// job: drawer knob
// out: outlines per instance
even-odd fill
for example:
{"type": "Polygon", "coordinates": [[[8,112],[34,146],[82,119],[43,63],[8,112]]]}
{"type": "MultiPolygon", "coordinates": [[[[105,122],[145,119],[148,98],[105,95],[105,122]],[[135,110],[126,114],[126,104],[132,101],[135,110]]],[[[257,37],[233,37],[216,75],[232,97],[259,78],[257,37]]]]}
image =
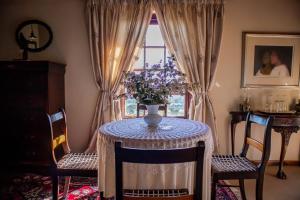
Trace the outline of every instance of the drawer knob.
{"type": "Polygon", "coordinates": [[[16,67],[16,66],[12,64],[10,64],[6,66],[8,67],[6,68],[13,69],[16,67]]]}

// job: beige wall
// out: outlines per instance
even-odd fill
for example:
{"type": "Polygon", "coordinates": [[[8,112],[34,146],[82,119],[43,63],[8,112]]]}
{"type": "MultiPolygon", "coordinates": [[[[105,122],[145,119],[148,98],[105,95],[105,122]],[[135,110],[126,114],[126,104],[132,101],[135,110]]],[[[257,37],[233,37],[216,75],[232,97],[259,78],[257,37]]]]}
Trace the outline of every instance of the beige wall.
{"type": "Polygon", "coordinates": [[[66,101],[66,112],[67,110],[71,149],[72,148],[77,151],[83,150],[86,146],[88,141],[90,124],[92,119],[93,111],[97,97],[97,89],[95,85],[91,68],[89,53],[88,39],[85,22],[84,9],[85,5],[83,0],[2,0],[0,3],[0,22],[1,26],[0,37],[0,59],[13,59],[19,57],[18,47],[15,41],[15,31],[19,23],[31,19],[37,19],[46,22],[51,28],[53,32],[53,43],[45,51],[38,53],[30,53],[29,58],[34,60],[39,59],[49,60],[67,64],[65,77],[66,101]]]}
{"type": "MultiPolygon", "coordinates": [[[[2,0],[0,3],[0,22],[1,26],[0,37],[0,59],[12,59],[18,57],[18,48],[14,39],[14,32],[18,24],[23,21],[29,19],[38,19],[44,21],[49,24],[53,31],[54,35],[54,40],[50,47],[43,52],[29,55],[31,59],[47,59],[67,64],[65,80],[66,90],[66,107],[69,118],[68,119],[69,126],[71,147],[77,151],[83,150],[87,144],[90,125],[97,96],[97,90],[93,79],[89,56],[88,41],[84,18],[84,0],[2,0]]],[[[294,31],[300,32],[300,1],[296,0],[227,0],[226,2],[223,40],[219,63],[219,67],[216,78],[216,82],[219,86],[214,88],[211,95],[215,106],[219,139],[221,152],[229,152],[229,111],[236,108],[240,97],[241,61],[241,37],[242,31],[248,30],[255,31],[281,31],[285,32],[294,31]]],[[[300,134],[292,136],[286,159],[295,160],[299,160],[300,134]]],[[[279,153],[280,141],[279,134],[273,134],[272,155],[273,160],[278,158],[279,153]]],[[[261,95],[266,91],[262,89],[253,89],[251,91],[253,98],[259,105],[261,101],[261,95]]],[[[298,89],[288,90],[269,89],[269,92],[286,93],[292,97],[297,96],[298,89]]],[[[237,148],[240,149],[243,124],[239,124],[237,128],[237,148]]]]}
{"type": "MultiPolygon", "coordinates": [[[[219,67],[217,72],[216,81],[216,85],[212,92],[212,97],[216,112],[217,124],[221,152],[230,152],[229,116],[228,112],[231,110],[237,110],[241,92],[240,86],[241,76],[241,59],[242,31],[261,31],[300,32],[300,1],[296,0],[227,0],[225,14],[223,41],[221,49],[220,56],[218,63],[219,67]]],[[[252,103],[256,107],[260,107],[262,103],[262,98],[264,94],[269,93],[283,94],[291,95],[291,100],[297,96],[298,88],[294,89],[251,89],[252,103]]],[[[287,159],[292,160],[299,160],[300,134],[291,136],[291,141],[287,153],[287,159]]],[[[271,159],[278,159],[280,148],[280,135],[274,132],[272,139],[272,148],[271,159]]],[[[239,152],[242,144],[242,134],[244,129],[243,122],[237,126],[237,138],[236,152],[239,152]]],[[[257,159],[257,155],[252,157],[257,159]]]]}

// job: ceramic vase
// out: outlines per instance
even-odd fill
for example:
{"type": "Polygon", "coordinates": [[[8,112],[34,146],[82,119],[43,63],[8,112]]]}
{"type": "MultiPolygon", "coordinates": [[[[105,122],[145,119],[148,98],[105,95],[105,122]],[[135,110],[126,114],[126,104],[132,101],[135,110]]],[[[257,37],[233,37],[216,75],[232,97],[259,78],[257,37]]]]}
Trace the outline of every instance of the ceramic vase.
{"type": "Polygon", "coordinates": [[[146,105],[148,113],[144,118],[145,123],[150,127],[157,127],[160,122],[162,121],[162,117],[158,114],[159,106],[160,105],[146,105]]]}

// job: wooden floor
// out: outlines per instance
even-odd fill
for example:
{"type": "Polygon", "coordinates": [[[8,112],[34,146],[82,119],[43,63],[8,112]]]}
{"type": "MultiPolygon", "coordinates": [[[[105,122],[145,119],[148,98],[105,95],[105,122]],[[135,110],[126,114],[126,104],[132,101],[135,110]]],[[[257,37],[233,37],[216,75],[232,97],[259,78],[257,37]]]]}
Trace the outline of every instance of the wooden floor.
{"type": "MultiPolygon", "coordinates": [[[[266,174],[265,173],[264,192],[264,200],[300,200],[300,166],[289,166],[285,167],[285,171],[288,177],[286,180],[282,180],[275,177],[278,168],[274,166],[269,166],[271,167],[267,167],[266,174]]],[[[253,180],[247,180],[245,181],[246,189],[247,200],[255,200],[255,181],[253,180]]]]}

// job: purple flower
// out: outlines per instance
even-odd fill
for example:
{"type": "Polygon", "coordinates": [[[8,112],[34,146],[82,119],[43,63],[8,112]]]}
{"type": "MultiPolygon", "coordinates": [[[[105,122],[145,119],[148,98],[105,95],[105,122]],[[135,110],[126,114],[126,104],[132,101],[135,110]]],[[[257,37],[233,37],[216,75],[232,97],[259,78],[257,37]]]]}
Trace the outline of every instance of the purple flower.
{"type": "Polygon", "coordinates": [[[168,97],[174,94],[183,94],[187,87],[185,80],[185,74],[176,69],[175,61],[174,57],[169,57],[167,63],[162,66],[162,59],[158,64],[154,64],[150,68],[148,63],[145,64],[146,69],[141,72],[130,72],[124,73],[124,78],[123,83],[126,90],[126,97],[131,98],[135,98],[139,103],[146,104],[163,104],[167,103],[168,97]]]}

